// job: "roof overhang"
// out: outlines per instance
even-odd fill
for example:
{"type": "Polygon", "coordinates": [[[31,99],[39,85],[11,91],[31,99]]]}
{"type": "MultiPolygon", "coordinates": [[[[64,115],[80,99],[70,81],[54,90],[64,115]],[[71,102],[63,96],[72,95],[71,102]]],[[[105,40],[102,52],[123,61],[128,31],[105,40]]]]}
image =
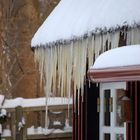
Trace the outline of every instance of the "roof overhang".
{"type": "Polygon", "coordinates": [[[138,0],[119,0],[115,1],[111,0],[61,0],[59,3],[51,13],[49,16],[39,28],[32,39],[31,44],[32,47],[36,47],[51,46],[57,43],[57,44],[61,44],[64,42],[68,42],[72,40],[76,40],[82,38],[86,36],[90,36],[93,34],[98,34],[102,33],[113,32],[120,29],[125,26],[129,28],[134,28],[139,26],[140,24],[140,7],[139,9],[140,1],[138,0]]]}
{"type": "Polygon", "coordinates": [[[91,81],[98,82],[102,82],[121,81],[133,81],[140,80],[140,56],[139,58],[140,50],[140,46],[139,44],[137,45],[132,45],[116,48],[105,52],[100,55],[96,60],[93,66],[89,69],[87,74],[89,78],[91,81]]]}
{"type": "Polygon", "coordinates": [[[95,69],[90,69],[87,74],[90,80],[96,82],[108,82],[123,81],[135,81],[140,80],[140,65],[136,65],[134,66],[115,67],[111,68],[95,69]]]}

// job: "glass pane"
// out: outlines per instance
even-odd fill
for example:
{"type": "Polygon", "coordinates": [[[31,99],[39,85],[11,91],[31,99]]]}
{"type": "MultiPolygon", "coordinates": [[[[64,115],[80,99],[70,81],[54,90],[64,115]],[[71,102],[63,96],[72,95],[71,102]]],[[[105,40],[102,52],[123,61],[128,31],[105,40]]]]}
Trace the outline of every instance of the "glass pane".
{"type": "Polygon", "coordinates": [[[116,134],[116,140],[124,140],[124,135],[122,134],[116,134]]]}
{"type": "Polygon", "coordinates": [[[110,134],[106,134],[108,133],[104,134],[104,140],[110,140],[110,134]]]}
{"type": "Polygon", "coordinates": [[[117,89],[116,91],[117,95],[116,100],[116,126],[120,126],[123,127],[124,125],[122,112],[121,103],[121,99],[125,94],[125,90],[123,89],[117,89]]]}
{"type": "Polygon", "coordinates": [[[105,90],[104,93],[104,125],[106,126],[110,126],[110,108],[109,104],[110,96],[111,92],[110,94],[110,90],[105,90]]]}

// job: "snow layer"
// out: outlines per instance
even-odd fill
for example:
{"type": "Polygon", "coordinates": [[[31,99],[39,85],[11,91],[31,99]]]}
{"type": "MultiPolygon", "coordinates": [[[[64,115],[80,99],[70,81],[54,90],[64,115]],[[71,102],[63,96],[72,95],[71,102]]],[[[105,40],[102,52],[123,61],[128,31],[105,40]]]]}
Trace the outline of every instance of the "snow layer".
{"type": "MultiPolygon", "coordinates": [[[[5,108],[14,108],[18,106],[27,107],[32,107],[41,106],[45,106],[46,104],[46,98],[42,98],[44,97],[40,98],[36,98],[28,99],[20,98],[10,99],[6,99],[2,107],[5,108]]],[[[72,100],[71,98],[69,102],[68,98],[54,97],[50,97],[48,100],[47,105],[50,106],[48,105],[53,105],[68,104],[70,101],[70,104],[72,104],[72,100]]]]}
{"type": "Polygon", "coordinates": [[[1,107],[4,100],[4,95],[0,95],[0,107],[1,107]]]}
{"type": "Polygon", "coordinates": [[[54,134],[59,133],[63,133],[72,132],[72,127],[70,127],[70,126],[66,128],[65,126],[64,129],[65,130],[55,129],[47,129],[40,127],[36,128],[33,126],[27,129],[28,136],[29,135],[39,134],[43,134],[47,135],[53,133],[54,134]]]}
{"type": "Polygon", "coordinates": [[[129,45],[131,46],[126,46],[118,48],[113,49],[105,52],[100,55],[96,60],[94,64],[91,68],[92,69],[108,68],[115,67],[127,66],[140,65],[140,45],[129,45]]]}
{"type": "Polygon", "coordinates": [[[111,0],[61,0],[60,2],[38,30],[35,34],[32,40],[31,45],[33,47],[62,40],[68,40],[72,39],[76,37],[81,37],[85,34],[87,33],[96,32],[97,28],[102,30],[106,29],[117,28],[120,26],[126,25],[132,26],[140,23],[140,0],[115,0],[117,1],[111,0]]]}

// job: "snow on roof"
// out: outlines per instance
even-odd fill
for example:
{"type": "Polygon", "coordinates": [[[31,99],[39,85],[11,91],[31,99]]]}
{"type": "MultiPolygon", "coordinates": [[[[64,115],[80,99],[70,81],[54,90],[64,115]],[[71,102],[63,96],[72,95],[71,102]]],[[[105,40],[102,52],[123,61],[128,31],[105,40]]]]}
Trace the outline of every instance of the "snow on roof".
{"type": "Polygon", "coordinates": [[[140,65],[140,45],[129,45],[131,46],[126,46],[118,48],[113,49],[105,52],[100,55],[96,60],[94,64],[90,69],[98,69],[107,68],[118,67],[129,66],[133,66],[140,65]]]}
{"type": "Polygon", "coordinates": [[[49,16],[35,34],[32,40],[31,45],[33,47],[47,44],[59,41],[69,40],[84,36],[86,34],[94,33],[103,30],[117,29],[121,26],[126,25],[133,27],[135,25],[139,25],[140,23],[140,0],[115,0],[117,1],[111,0],[61,0],[60,2],[49,16]]]}

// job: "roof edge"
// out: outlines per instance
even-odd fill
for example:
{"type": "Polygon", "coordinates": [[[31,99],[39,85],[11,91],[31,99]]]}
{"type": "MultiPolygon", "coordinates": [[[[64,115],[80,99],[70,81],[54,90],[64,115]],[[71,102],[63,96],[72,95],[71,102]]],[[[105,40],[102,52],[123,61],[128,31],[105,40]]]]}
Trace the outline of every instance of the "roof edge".
{"type": "Polygon", "coordinates": [[[109,82],[113,81],[111,82],[116,81],[131,81],[140,80],[140,65],[132,65],[134,66],[130,66],[116,67],[109,68],[95,69],[90,69],[87,73],[88,76],[91,81],[96,82],[109,82]]]}
{"type": "Polygon", "coordinates": [[[50,42],[46,42],[45,44],[41,43],[37,45],[32,45],[34,43],[31,43],[31,44],[31,48],[35,48],[44,47],[44,48],[48,47],[52,47],[62,45],[70,44],[70,42],[74,42],[78,40],[82,40],[92,36],[98,35],[97,36],[101,34],[102,35],[109,33],[115,33],[115,32],[120,30],[121,31],[122,29],[122,32],[125,32],[135,28],[140,28],[140,23],[135,23],[132,25],[130,25],[126,23],[125,22],[122,26],[116,25],[116,27],[110,27],[109,29],[105,27],[103,28],[97,28],[94,30],[88,32],[81,36],[74,36],[70,38],[72,39],[61,39],[50,42]]]}

